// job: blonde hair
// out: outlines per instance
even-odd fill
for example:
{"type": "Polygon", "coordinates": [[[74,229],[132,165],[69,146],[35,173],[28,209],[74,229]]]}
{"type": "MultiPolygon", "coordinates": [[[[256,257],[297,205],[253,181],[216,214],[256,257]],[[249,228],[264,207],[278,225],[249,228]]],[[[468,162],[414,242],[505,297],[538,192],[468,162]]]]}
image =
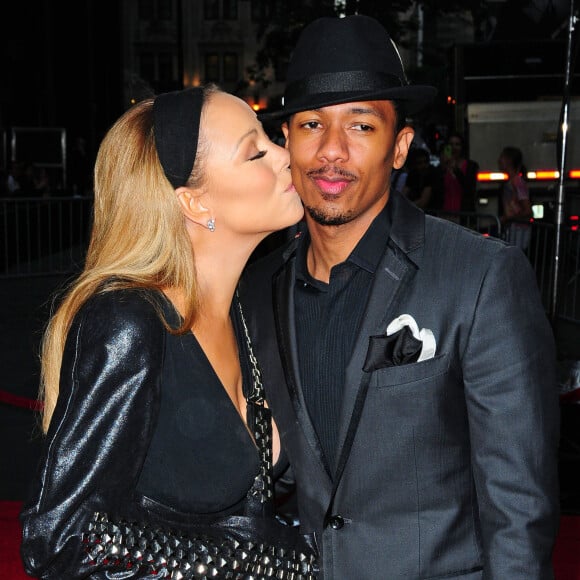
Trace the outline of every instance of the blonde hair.
{"type": "MultiPolygon", "coordinates": [[[[90,240],[84,267],[79,277],[67,288],[58,308],[49,321],[41,345],[41,373],[40,396],[44,403],[42,429],[46,433],[57,402],[62,358],[66,339],[74,317],[85,302],[93,295],[119,289],[138,288],[162,289],[167,288],[179,290],[185,300],[180,312],[183,322],[179,328],[172,330],[159,312],[169,332],[182,333],[191,328],[199,306],[193,249],[186,229],[185,220],[174,190],[164,174],[156,151],[153,124],[153,97],[135,105],[121,116],[110,129],[101,143],[96,160],[94,174],[94,217],[90,240]]],[[[203,168],[207,147],[201,126],[198,153],[187,186],[199,186],[203,178],[203,168]]],[[[217,88],[211,84],[204,91],[204,109],[217,88]]]]}

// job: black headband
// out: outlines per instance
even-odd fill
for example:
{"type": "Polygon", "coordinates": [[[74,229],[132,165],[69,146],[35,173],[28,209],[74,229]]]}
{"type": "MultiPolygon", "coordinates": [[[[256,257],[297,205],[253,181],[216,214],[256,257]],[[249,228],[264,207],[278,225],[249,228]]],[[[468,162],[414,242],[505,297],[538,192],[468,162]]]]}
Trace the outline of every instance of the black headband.
{"type": "Polygon", "coordinates": [[[195,161],[197,151],[200,121],[203,102],[203,90],[200,86],[187,89],[158,95],[155,99],[153,107],[154,134],[157,153],[165,174],[167,178],[174,188],[185,185],[189,178],[195,161]]]}

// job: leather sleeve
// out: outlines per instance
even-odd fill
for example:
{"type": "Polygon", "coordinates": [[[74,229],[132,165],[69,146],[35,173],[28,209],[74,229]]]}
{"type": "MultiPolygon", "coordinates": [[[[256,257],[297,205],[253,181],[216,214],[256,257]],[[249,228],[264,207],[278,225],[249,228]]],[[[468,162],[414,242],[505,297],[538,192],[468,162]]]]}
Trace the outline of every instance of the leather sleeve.
{"type": "Polygon", "coordinates": [[[160,318],[142,291],[125,291],[108,292],[93,298],[82,307],[69,332],[62,364],[59,399],[42,450],[38,471],[32,485],[32,493],[21,515],[23,534],[21,553],[27,573],[46,580],[87,578],[89,571],[83,560],[82,536],[94,511],[99,510],[113,514],[127,511],[146,455],[157,415],[165,331],[160,318]]]}
{"type": "Polygon", "coordinates": [[[556,374],[556,356],[553,335],[541,303],[534,273],[529,263],[517,247],[505,247],[492,260],[481,289],[468,343],[464,355],[464,380],[472,445],[472,458],[481,522],[484,549],[486,578],[504,578],[547,579],[552,577],[551,554],[559,523],[559,496],[557,476],[557,450],[559,438],[559,407],[556,374]]]}

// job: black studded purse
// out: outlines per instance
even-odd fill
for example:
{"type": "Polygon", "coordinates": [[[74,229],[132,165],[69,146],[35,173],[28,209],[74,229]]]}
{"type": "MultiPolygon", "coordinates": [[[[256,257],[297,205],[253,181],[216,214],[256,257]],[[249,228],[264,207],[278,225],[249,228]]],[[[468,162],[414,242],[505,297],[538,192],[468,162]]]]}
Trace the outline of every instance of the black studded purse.
{"type": "Polygon", "coordinates": [[[315,580],[318,575],[318,554],[313,535],[301,533],[298,527],[288,525],[274,515],[271,411],[264,405],[264,393],[260,370],[253,352],[249,335],[241,306],[238,301],[241,322],[244,330],[253,376],[252,392],[247,396],[248,424],[252,429],[259,452],[261,463],[260,470],[248,495],[246,514],[220,517],[197,516],[193,523],[189,517],[187,523],[176,520],[172,529],[159,529],[157,525],[137,522],[111,520],[106,513],[95,513],[83,540],[86,553],[85,564],[107,572],[106,578],[135,578],[185,580],[196,579],[265,580],[315,580]]]}

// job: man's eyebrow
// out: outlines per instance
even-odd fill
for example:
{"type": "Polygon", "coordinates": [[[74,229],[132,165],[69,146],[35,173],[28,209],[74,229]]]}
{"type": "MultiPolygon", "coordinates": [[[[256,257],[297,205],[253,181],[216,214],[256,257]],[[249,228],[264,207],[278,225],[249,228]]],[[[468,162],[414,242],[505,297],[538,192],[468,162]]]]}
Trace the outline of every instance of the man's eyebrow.
{"type": "MultiPolygon", "coordinates": [[[[381,118],[383,118],[382,112],[377,109],[372,107],[353,106],[348,112],[351,114],[372,114],[381,118]]],[[[314,112],[319,113],[323,112],[324,107],[320,107],[318,108],[314,108],[305,110],[300,112],[314,112]]]]}
{"type": "Polygon", "coordinates": [[[381,119],[385,118],[382,112],[375,108],[371,107],[361,107],[357,106],[350,109],[349,112],[351,114],[368,114],[373,115],[381,119]]]}

